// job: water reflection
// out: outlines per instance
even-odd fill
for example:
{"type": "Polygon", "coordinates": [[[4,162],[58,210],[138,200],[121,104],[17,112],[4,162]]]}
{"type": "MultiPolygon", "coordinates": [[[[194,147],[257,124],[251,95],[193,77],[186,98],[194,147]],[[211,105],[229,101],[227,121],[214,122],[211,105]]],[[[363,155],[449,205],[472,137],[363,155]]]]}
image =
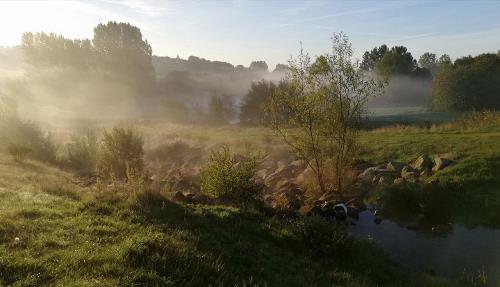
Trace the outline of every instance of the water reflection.
{"type": "Polygon", "coordinates": [[[415,271],[425,271],[452,278],[459,278],[464,270],[474,272],[482,268],[487,272],[489,286],[500,286],[500,230],[488,229],[479,227],[470,229],[460,225],[448,225],[436,226],[441,229],[426,228],[420,229],[415,226],[384,219],[378,225],[375,221],[376,217],[369,211],[364,211],[359,214],[359,219],[351,229],[354,234],[360,237],[372,239],[406,270],[415,271]]]}

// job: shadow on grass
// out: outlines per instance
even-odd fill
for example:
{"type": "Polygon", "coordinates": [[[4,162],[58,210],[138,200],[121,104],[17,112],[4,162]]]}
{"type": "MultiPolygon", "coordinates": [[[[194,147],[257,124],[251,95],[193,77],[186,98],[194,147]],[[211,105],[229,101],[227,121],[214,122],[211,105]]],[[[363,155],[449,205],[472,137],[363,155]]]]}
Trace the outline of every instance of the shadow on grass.
{"type": "MultiPolygon", "coordinates": [[[[156,239],[139,244],[139,248],[133,248],[127,255],[127,261],[135,266],[147,269],[155,274],[168,277],[175,285],[194,286],[203,286],[209,282],[215,286],[330,286],[336,282],[349,286],[357,286],[362,281],[390,286],[399,276],[396,266],[387,260],[384,254],[372,244],[349,238],[347,243],[335,249],[328,245],[337,244],[330,237],[321,242],[316,239],[322,234],[314,234],[315,241],[309,242],[293,235],[293,227],[296,222],[280,222],[254,214],[244,213],[231,207],[196,205],[180,205],[150,193],[143,193],[137,199],[137,204],[134,209],[142,218],[146,224],[162,228],[165,234],[183,234],[183,240],[190,241],[189,245],[195,249],[183,248],[174,249],[173,244],[162,239],[156,239]],[[177,258],[173,265],[170,258],[177,258]]],[[[327,224],[324,235],[332,235],[332,223],[324,221],[323,225],[327,224]]],[[[140,283],[151,278],[140,278],[140,283]]]]}

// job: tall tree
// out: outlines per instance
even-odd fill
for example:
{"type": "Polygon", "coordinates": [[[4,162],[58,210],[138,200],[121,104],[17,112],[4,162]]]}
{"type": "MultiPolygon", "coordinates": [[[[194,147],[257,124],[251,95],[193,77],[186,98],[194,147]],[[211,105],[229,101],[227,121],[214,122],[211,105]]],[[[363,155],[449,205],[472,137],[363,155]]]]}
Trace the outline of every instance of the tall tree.
{"type": "Polygon", "coordinates": [[[266,62],[264,61],[252,61],[249,68],[252,70],[259,71],[268,71],[268,66],[266,62]]]}
{"type": "Polygon", "coordinates": [[[436,54],[435,54],[427,52],[420,56],[418,63],[420,67],[428,69],[432,74],[434,74],[437,68],[438,64],[437,58],[436,54]]]}
{"type": "Polygon", "coordinates": [[[251,87],[245,96],[242,103],[239,116],[241,124],[252,125],[257,125],[262,123],[264,114],[263,109],[265,105],[271,97],[276,90],[276,86],[274,83],[263,80],[252,83],[251,87]]]}
{"type": "Polygon", "coordinates": [[[375,66],[389,50],[387,46],[384,44],[379,47],[374,47],[371,51],[367,51],[363,54],[363,58],[361,64],[360,63],[360,68],[366,71],[373,71],[375,68],[375,66]]]}
{"type": "Polygon", "coordinates": [[[140,29],[128,23],[118,23],[113,21],[106,24],[100,24],[94,28],[93,46],[99,57],[100,65],[114,76],[119,78],[125,81],[138,90],[144,89],[152,85],[154,78],[154,70],[152,64],[152,49],[147,40],[143,39],[140,29]]]}
{"type": "Polygon", "coordinates": [[[399,75],[409,75],[414,71],[417,66],[417,62],[416,61],[406,47],[402,46],[396,46],[387,51],[383,56],[375,65],[375,69],[378,74],[386,76],[399,75]]]}
{"type": "Polygon", "coordinates": [[[432,83],[431,104],[433,109],[439,111],[459,111],[482,110],[496,110],[500,109],[500,97],[497,96],[500,89],[500,58],[495,54],[483,54],[475,57],[465,57],[457,59],[454,63],[444,64],[440,65],[432,83]]]}
{"type": "Polygon", "coordinates": [[[442,54],[444,55],[441,55],[438,61],[438,66],[444,65],[448,65],[452,64],[451,58],[446,54],[442,54]]]}

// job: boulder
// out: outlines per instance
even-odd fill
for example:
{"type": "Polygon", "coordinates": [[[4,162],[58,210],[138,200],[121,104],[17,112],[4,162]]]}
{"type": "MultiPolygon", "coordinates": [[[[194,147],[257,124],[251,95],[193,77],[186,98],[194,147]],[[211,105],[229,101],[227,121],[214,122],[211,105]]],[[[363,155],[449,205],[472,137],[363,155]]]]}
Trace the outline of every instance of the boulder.
{"type": "Polygon", "coordinates": [[[273,190],[274,190],[278,182],[282,180],[293,181],[296,177],[301,171],[302,170],[292,167],[294,166],[288,165],[282,165],[279,167],[273,172],[266,176],[265,180],[264,182],[266,186],[273,190]]]}
{"type": "Polygon", "coordinates": [[[418,176],[418,174],[416,170],[409,166],[405,166],[402,170],[400,175],[402,176],[400,177],[407,181],[414,182],[417,180],[418,176]]]}
{"type": "Polygon", "coordinates": [[[396,162],[388,162],[386,166],[387,169],[393,171],[400,173],[402,169],[406,166],[404,163],[396,162]]]}
{"type": "Polygon", "coordinates": [[[333,201],[328,201],[323,203],[321,206],[321,215],[325,217],[327,217],[334,218],[336,214],[335,205],[336,207],[337,201],[331,200],[333,201]]]}
{"type": "Polygon", "coordinates": [[[435,157],[434,158],[434,165],[432,168],[433,171],[437,171],[441,170],[446,167],[452,164],[454,162],[450,160],[442,157],[437,156],[435,157]]]}
{"type": "Polygon", "coordinates": [[[433,165],[433,162],[430,156],[426,154],[423,154],[420,156],[411,163],[411,165],[413,168],[418,170],[421,171],[425,169],[432,169],[433,165]]]}
{"type": "Polygon", "coordinates": [[[174,200],[180,202],[186,202],[187,200],[186,196],[180,191],[179,191],[175,193],[173,197],[174,200]]]}
{"type": "Polygon", "coordinates": [[[405,181],[414,182],[417,180],[418,176],[416,172],[412,171],[413,172],[406,172],[401,174],[401,176],[405,181]]]}
{"type": "Polygon", "coordinates": [[[377,184],[382,185],[386,185],[391,183],[395,180],[395,176],[394,176],[382,175],[384,176],[380,176],[377,182],[377,184]]]}
{"type": "Polygon", "coordinates": [[[425,169],[420,172],[420,176],[424,177],[428,177],[432,176],[432,170],[428,169],[425,169]]]}
{"type": "Polygon", "coordinates": [[[378,165],[380,166],[376,166],[365,169],[362,173],[358,175],[358,179],[359,179],[365,182],[372,183],[373,183],[374,179],[375,176],[382,175],[395,175],[395,172],[386,168],[386,165],[378,165]]]}
{"type": "Polygon", "coordinates": [[[400,185],[405,183],[405,179],[403,178],[397,178],[392,182],[396,185],[400,185]]]}
{"type": "Polygon", "coordinates": [[[282,180],[276,184],[276,188],[271,200],[272,200],[271,206],[276,209],[293,210],[299,210],[302,205],[303,201],[303,192],[297,185],[292,182],[286,180],[282,180]]]}

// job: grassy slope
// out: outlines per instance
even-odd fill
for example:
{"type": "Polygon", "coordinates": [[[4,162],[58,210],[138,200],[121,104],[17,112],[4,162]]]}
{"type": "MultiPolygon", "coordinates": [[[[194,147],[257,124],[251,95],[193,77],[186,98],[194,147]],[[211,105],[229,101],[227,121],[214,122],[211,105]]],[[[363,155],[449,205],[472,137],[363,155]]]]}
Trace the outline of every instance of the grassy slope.
{"type": "MultiPolygon", "coordinates": [[[[270,286],[336,285],[371,286],[382,282],[382,286],[396,282],[399,275],[376,249],[364,243],[356,243],[356,248],[351,248],[345,264],[339,264],[339,258],[313,258],[304,247],[288,237],[279,224],[249,215],[228,207],[181,205],[160,199],[139,199],[121,195],[100,195],[72,183],[73,175],[36,163],[19,164],[0,154],[0,285],[37,286],[45,284],[71,286],[125,286],[133,284],[202,285],[208,281],[221,285],[251,286],[266,283],[270,286]]],[[[457,164],[435,175],[439,180],[456,184],[459,196],[457,202],[463,209],[457,213],[457,219],[466,223],[498,226],[500,205],[500,180],[497,175],[500,168],[500,131],[487,132],[409,129],[405,130],[388,129],[383,131],[362,133],[361,138],[362,150],[361,157],[372,162],[385,162],[389,160],[409,161],[422,153],[451,153],[457,164]]],[[[211,145],[224,141],[233,145],[274,146],[278,140],[261,129],[220,128],[211,130],[209,136],[206,129],[191,129],[187,135],[184,129],[159,131],[158,126],[140,128],[147,137],[151,134],[150,142],[161,142],[177,134],[178,138],[211,145]]],[[[429,286],[451,286],[449,282],[441,282],[433,278],[424,277],[429,286]]]]}
{"type": "Polygon", "coordinates": [[[390,285],[398,280],[399,276],[393,265],[372,245],[364,242],[351,241],[343,263],[339,265],[340,255],[328,256],[313,256],[306,245],[291,238],[286,225],[240,212],[234,208],[193,205],[179,205],[147,193],[134,195],[127,195],[118,191],[98,193],[73,185],[71,175],[37,163],[17,164],[0,153],[0,285],[31,286],[57,285],[63,286],[206,286],[209,282],[218,286],[328,286],[335,284],[343,286],[363,286],[390,285]]]}
{"type": "Polygon", "coordinates": [[[478,224],[499,227],[500,221],[500,132],[494,130],[481,132],[473,131],[439,130],[428,131],[421,129],[388,129],[384,131],[364,133],[361,138],[361,142],[363,149],[361,157],[371,162],[385,162],[392,160],[408,162],[423,153],[434,154],[447,154],[455,160],[456,164],[437,173],[433,177],[443,183],[450,183],[455,189],[455,214],[458,221],[467,224],[474,225],[478,224]]]}

